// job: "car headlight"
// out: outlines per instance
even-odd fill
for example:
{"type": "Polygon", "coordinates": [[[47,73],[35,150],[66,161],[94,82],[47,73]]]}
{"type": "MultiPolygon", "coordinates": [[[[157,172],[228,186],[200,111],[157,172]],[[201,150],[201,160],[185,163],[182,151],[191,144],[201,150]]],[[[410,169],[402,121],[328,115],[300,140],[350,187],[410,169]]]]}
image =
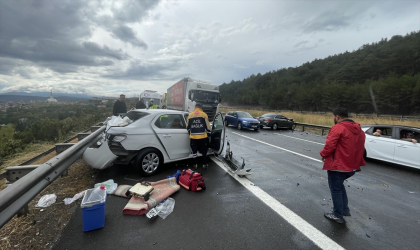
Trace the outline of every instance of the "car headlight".
{"type": "Polygon", "coordinates": [[[112,141],[117,142],[121,142],[126,139],[126,135],[117,135],[113,137],[112,141]]]}
{"type": "Polygon", "coordinates": [[[250,123],[247,121],[243,121],[243,123],[250,123]]]}

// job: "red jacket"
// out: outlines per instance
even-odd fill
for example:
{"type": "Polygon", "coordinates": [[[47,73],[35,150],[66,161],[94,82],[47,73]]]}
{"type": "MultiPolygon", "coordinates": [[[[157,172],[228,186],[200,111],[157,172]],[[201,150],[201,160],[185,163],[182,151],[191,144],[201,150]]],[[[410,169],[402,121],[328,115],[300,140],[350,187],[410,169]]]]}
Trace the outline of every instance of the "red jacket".
{"type": "Polygon", "coordinates": [[[360,124],[354,122],[350,120],[345,120],[339,123],[338,123],[332,127],[327,137],[324,148],[321,150],[320,155],[325,158],[323,170],[335,170],[349,172],[359,169],[361,165],[365,167],[366,163],[363,157],[364,152],[365,134],[361,129],[360,124]]]}

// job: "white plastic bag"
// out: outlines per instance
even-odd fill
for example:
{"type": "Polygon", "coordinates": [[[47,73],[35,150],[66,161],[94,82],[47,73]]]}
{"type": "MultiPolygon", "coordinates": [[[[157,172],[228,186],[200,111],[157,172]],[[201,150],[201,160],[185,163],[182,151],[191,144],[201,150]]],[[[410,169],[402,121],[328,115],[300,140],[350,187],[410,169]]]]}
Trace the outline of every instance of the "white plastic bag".
{"type": "Polygon", "coordinates": [[[35,206],[38,207],[47,207],[56,202],[57,196],[54,194],[49,194],[42,196],[38,202],[39,203],[35,206]]]}
{"type": "Polygon", "coordinates": [[[85,193],[85,191],[83,191],[77,194],[75,194],[73,198],[66,198],[63,200],[66,206],[67,205],[68,205],[79,199],[83,197],[85,193]]]}
{"type": "Polygon", "coordinates": [[[175,201],[174,199],[169,197],[169,198],[166,199],[164,203],[159,204],[160,208],[160,212],[157,214],[163,219],[164,219],[173,212],[174,207],[175,203],[175,201]]]}
{"type": "Polygon", "coordinates": [[[105,186],[107,190],[107,194],[112,194],[118,186],[118,184],[116,183],[114,183],[113,179],[109,179],[111,180],[108,180],[104,182],[95,184],[94,187],[95,188],[99,187],[99,186],[103,185],[105,186]]]}

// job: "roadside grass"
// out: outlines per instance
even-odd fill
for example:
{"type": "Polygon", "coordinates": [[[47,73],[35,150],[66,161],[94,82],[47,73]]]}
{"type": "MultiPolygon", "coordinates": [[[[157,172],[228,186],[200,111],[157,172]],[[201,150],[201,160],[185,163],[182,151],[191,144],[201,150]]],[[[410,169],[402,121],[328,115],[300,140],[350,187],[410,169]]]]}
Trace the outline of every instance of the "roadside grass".
{"type": "MultiPolygon", "coordinates": [[[[334,124],[333,120],[332,113],[322,114],[298,113],[275,111],[266,111],[247,109],[241,110],[250,113],[252,116],[257,117],[267,113],[278,113],[283,115],[289,118],[293,118],[294,122],[313,124],[325,126],[333,126],[334,124]]],[[[380,124],[399,125],[416,127],[420,127],[420,120],[401,120],[398,118],[378,117],[374,114],[368,117],[362,116],[353,116],[352,117],[350,113],[351,119],[358,123],[363,125],[372,124],[380,124]]],[[[234,109],[221,109],[221,112],[228,112],[234,109]]],[[[237,108],[233,110],[238,110],[237,108]]]]}

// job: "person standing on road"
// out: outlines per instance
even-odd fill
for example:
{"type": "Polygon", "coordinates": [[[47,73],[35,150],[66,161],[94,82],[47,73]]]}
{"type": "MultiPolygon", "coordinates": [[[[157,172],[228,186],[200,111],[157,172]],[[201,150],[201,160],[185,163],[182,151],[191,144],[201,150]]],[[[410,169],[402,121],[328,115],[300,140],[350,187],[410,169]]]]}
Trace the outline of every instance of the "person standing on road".
{"type": "Polygon", "coordinates": [[[150,99],[149,103],[149,107],[147,108],[152,109],[158,109],[158,106],[156,105],[154,105],[154,99],[150,99]]]}
{"type": "Polygon", "coordinates": [[[354,175],[356,171],[360,171],[360,166],[365,166],[366,163],[363,157],[364,153],[365,134],[361,129],[360,124],[356,123],[352,120],[348,118],[348,114],[347,109],[340,107],[333,110],[334,121],[335,125],[331,129],[327,137],[324,148],[320,152],[321,158],[324,163],[323,170],[327,170],[329,188],[331,193],[333,204],[333,211],[328,213],[323,213],[326,218],[341,224],[345,223],[344,216],[351,216],[349,207],[348,206],[348,200],[344,184],[344,180],[348,179],[354,175]]]}
{"type": "Polygon", "coordinates": [[[207,114],[203,112],[201,104],[197,103],[193,112],[188,115],[187,122],[187,130],[189,131],[191,142],[191,147],[192,147],[194,163],[195,163],[194,168],[198,170],[197,157],[197,152],[199,148],[201,152],[203,157],[203,169],[207,169],[208,167],[207,161],[208,139],[207,133],[210,132],[210,125],[207,114]]]}
{"type": "Polygon", "coordinates": [[[123,94],[121,94],[119,99],[114,102],[113,109],[113,115],[116,116],[120,113],[127,113],[127,110],[125,102],[125,95],[123,94]]]}
{"type": "Polygon", "coordinates": [[[141,99],[136,103],[135,107],[137,108],[135,109],[146,109],[146,104],[145,106],[144,100],[143,98],[139,98],[141,99]]]}

